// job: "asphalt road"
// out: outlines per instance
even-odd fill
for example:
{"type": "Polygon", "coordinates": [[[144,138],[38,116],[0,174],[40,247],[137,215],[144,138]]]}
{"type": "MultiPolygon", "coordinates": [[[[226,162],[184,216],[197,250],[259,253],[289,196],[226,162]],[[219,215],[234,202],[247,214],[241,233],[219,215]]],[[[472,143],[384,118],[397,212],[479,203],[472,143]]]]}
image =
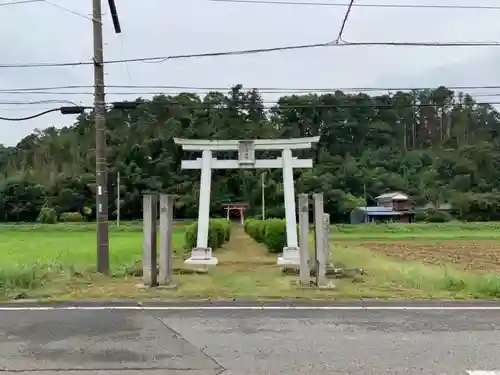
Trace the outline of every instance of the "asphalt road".
{"type": "Polygon", "coordinates": [[[500,310],[492,310],[418,310],[197,310],[191,310],[26,310],[8,311],[0,309],[0,372],[11,374],[53,375],[62,373],[75,375],[100,374],[132,375],[141,374],[155,375],[164,374],[200,375],[327,374],[383,375],[394,374],[426,374],[439,375],[466,374],[471,371],[500,369],[500,310]]]}

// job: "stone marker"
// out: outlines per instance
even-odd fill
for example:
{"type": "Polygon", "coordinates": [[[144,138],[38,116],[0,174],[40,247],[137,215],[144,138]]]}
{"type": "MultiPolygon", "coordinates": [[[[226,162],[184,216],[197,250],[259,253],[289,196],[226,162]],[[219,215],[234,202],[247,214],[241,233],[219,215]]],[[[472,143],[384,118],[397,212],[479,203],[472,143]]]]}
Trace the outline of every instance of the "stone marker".
{"type": "Polygon", "coordinates": [[[332,264],[330,255],[331,253],[331,236],[330,215],[325,213],[324,216],[324,242],[325,260],[325,264],[327,268],[332,264]]]}
{"type": "Polygon", "coordinates": [[[144,195],[143,200],[143,252],[142,257],[143,279],[144,285],[154,287],[152,286],[157,286],[157,221],[157,195],[144,195]]]}
{"type": "Polygon", "coordinates": [[[160,227],[159,246],[159,277],[158,284],[164,286],[175,287],[176,285],[173,281],[173,220],[174,196],[172,195],[160,194],[160,222],[159,229],[160,227]]]}
{"type": "Polygon", "coordinates": [[[328,281],[326,277],[326,261],[325,250],[324,217],[324,210],[323,193],[313,193],[314,207],[315,239],[316,267],[316,284],[319,286],[328,284],[328,281]]]}
{"type": "Polygon", "coordinates": [[[309,256],[309,252],[308,248],[309,242],[309,198],[307,194],[299,194],[299,238],[300,260],[300,276],[299,280],[301,285],[309,285],[310,281],[309,256]]]}

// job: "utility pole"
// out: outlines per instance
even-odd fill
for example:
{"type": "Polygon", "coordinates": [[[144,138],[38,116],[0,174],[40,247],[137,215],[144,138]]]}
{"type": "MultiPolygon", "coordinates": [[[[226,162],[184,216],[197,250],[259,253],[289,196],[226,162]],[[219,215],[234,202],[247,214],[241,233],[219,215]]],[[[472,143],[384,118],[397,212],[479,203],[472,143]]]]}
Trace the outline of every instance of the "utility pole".
{"type": "Polygon", "coordinates": [[[96,215],[97,223],[96,229],[97,233],[97,272],[108,275],[109,269],[108,204],[107,177],[106,138],[105,110],[105,96],[104,77],[103,54],[103,36],[102,13],[101,0],[92,0],[93,8],[93,36],[94,58],[94,106],[96,141],[96,180],[97,184],[96,207],[97,211],[96,215]]]}
{"type": "Polygon", "coordinates": [[[120,206],[121,202],[120,187],[120,172],[117,172],[117,198],[116,202],[117,210],[117,221],[116,223],[119,228],[120,222],[120,206]]]}
{"type": "Polygon", "coordinates": [[[262,220],[265,220],[265,172],[262,172],[261,177],[261,198],[262,216],[262,220]]]}
{"type": "MultiPolygon", "coordinates": [[[[94,60],[94,107],[96,139],[96,180],[97,184],[96,205],[97,212],[96,215],[97,223],[96,227],[97,243],[97,272],[107,275],[109,274],[109,255],[108,210],[107,171],[107,163],[106,130],[105,117],[106,111],[104,77],[103,40],[102,5],[100,0],[92,0],[93,16],[93,38],[94,60]]],[[[115,3],[115,0],[108,0],[111,15],[115,32],[121,34],[121,28],[115,3]]]]}

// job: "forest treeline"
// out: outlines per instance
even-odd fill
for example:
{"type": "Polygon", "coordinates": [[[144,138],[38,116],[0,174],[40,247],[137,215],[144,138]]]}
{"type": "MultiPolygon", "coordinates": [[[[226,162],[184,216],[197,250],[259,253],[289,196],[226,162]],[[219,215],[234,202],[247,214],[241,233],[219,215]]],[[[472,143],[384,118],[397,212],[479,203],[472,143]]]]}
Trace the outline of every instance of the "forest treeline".
{"type": "MultiPolygon", "coordinates": [[[[116,212],[117,175],[120,174],[121,219],[137,219],[142,217],[142,194],[149,192],[163,192],[176,194],[176,218],[196,218],[199,189],[199,171],[180,169],[181,159],[199,157],[194,153],[185,153],[173,141],[173,137],[215,139],[283,138],[321,136],[319,144],[312,149],[296,152],[296,156],[314,159],[314,169],[295,171],[297,192],[324,192],[326,210],[336,222],[346,221],[352,208],[364,204],[365,197],[369,205],[375,196],[388,191],[402,191],[412,196],[418,204],[432,203],[436,205],[446,202],[452,204],[457,218],[470,221],[500,219],[500,115],[491,105],[476,102],[469,94],[454,92],[444,87],[434,89],[378,95],[367,93],[350,94],[339,91],[317,94],[308,93],[283,96],[276,102],[265,101],[258,90],[246,90],[238,84],[227,92],[211,92],[203,96],[192,93],[154,96],[150,101],[138,97],[136,109],[112,109],[107,112],[108,184],[111,220],[116,212]]],[[[91,219],[95,210],[95,136],[92,112],[80,116],[73,125],[58,129],[51,127],[33,132],[14,147],[1,147],[0,152],[0,212],[2,221],[35,221],[44,206],[54,209],[57,213],[80,212],[91,219]]],[[[223,214],[222,203],[247,202],[250,215],[261,213],[261,171],[247,170],[219,170],[213,172],[212,193],[212,213],[223,214]]],[[[266,211],[268,216],[281,217],[283,213],[282,173],[279,169],[265,172],[266,211]]],[[[237,156],[221,153],[218,158],[237,156]]],[[[273,153],[264,153],[261,157],[272,157],[273,153]]]]}

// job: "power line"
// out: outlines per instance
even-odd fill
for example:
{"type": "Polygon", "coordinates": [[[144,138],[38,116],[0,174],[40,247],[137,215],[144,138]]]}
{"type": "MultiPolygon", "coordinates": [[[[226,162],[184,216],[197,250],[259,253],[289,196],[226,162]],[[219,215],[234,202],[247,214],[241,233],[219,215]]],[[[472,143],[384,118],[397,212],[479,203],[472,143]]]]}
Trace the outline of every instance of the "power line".
{"type": "Polygon", "coordinates": [[[62,114],[79,114],[83,113],[85,109],[87,109],[88,108],[77,106],[73,106],[69,107],[64,107],[54,108],[37,113],[36,114],[24,117],[11,118],[5,117],[0,117],[0,120],[7,121],[14,121],[14,122],[30,120],[51,113],[55,112],[59,112],[62,114]]]}
{"type": "MultiPolygon", "coordinates": [[[[443,106],[431,103],[418,103],[400,104],[396,105],[392,104],[374,103],[352,104],[337,104],[315,103],[294,104],[290,103],[266,102],[261,102],[256,106],[266,110],[299,109],[352,109],[365,108],[384,109],[421,108],[440,108],[443,106]]],[[[221,103],[215,103],[203,102],[197,103],[173,102],[169,102],[168,105],[178,105],[184,108],[197,108],[208,109],[218,111],[227,111],[232,109],[225,107],[219,107],[221,103]]],[[[475,106],[489,106],[500,105],[500,101],[485,102],[481,101],[481,102],[470,103],[475,106]]],[[[460,107],[465,105],[465,103],[451,103],[450,107],[460,107]]],[[[257,103],[248,101],[249,102],[238,102],[242,105],[254,105],[257,103]]]]}
{"type": "MultiPolygon", "coordinates": [[[[187,54],[166,56],[148,57],[124,59],[110,60],[104,61],[103,64],[116,64],[121,63],[144,62],[162,63],[168,60],[207,57],[212,57],[236,55],[240,55],[272,52],[277,51],[305,49],[330,46],[330,43],[316,43],[314,44],[309,44],[285,46],[268,48],[251,49],[230,51],[215,52],[192,54],[187,54]]],[[[79,62],[45,63],[8,64],[0,64],[0,68],[30,68],[53,67],[64,67],[86,65],[93,65],[93,61],[81,61],[79,62]]]]}
{"type": "MultiPolygon", "coordinates": [[[[174,96],[184,94],[208,95],[214,91],[196,91],[192,92],[180,91],[124,91],[107,91],[107,95],[128,96],[133,95],[139,97],[142,95],[149,95],[160,96],[158,95],[174,96]]],[[[271,91],[259,90],[259,94],[277,94],[283,96],[298,95],[321,94],[330,94],[336,91],[271,91]]],[[[93,95],[91,91],[85,92],[42,92],[38,91],[33,93],[25,92],[0,92],[0,96],[2,94],[14,95],[16,94],[51,95],[62,95],[66,96],[85,95],[93,95]]],[[[495,97],[500,96],[500,93],[466,93],[474,97],[495,97]]],[[[54,99],[54,102],[63,102],[63,99],[54,99]]],[[[32,103],[39,104],[47,101],[37,101],[32,103]]],[[[353,94],[350,92],[342,91],[347,94],[353,94]]],[[[15,104],[15,102],[7,102],[10,104],[15,104]]],[[[383,96],[388,94],[379,94],[383,96]]],[[[20,103],[27,103],[25,102],[17,102],[20,103]]]]}
{"type": "Polygon", "coordinates": [[[93,18],[89,16],[75,11],[71,9],[58,4],[53,2],[49,0],[40,0],[42,1],[46,4],[58,9],[59,9],[68,13],[70,13],[79,17],[84,18],[88,20],[93,21],[93,18]]]}
{"type": "Polygon", "coordinates": [[[345,15],[342,22],[337,38],[336,37],[335,43],[340,43],[342,40],[342,35],[344,30],[349,16],[353,5],[354,4],[354,0],[350,0],[350,2],[346,10],[345,15]]]}
{"type": "MultiPolygon", "coordinates": [[[[365,103],[337,103],[333,104],[323,103],[296,103],[269,101],[265,101],[257,103],[250,101],[241,101],[237,104],[250,106],[256,104],[256,108],[281,110],[280,109],[300,108],[309,109],[323,108],[327,109],[346,108],[383,108],[387,109],[412,108],[423,108],[430,107],[439,108],[443,106],[433,103],[411,103],[403,104],[365,103]]],[[[199,108],[224,111],[231,110],[231,108],[220,106],[222,103],[198,102],[169,101],[166,105],[179,106],[185,108],[199,108]]],[[[471,105],[479,106],[496,105],[500,105],[500,101],[481,101],[471,103],[471,105]]],[[[448,106],[455,107],[465,106],[465,103],[450,103],[448,106]]],[[[116,102],[109,102],[105,104],[111,109],[116,102]]],[[[89,106],[77,106],[78,108],[89,109],[93,108],[89,106]]],[[[117,110],[123,110],[118,106],[117,110]]]]}
{"type": "MultiPolygon", "coordinates": [[[[256,90],[260,93],[268,93],[272,94],[291,93],[305,94],[310,93],[332,93],[337,91],[348,92],[365,92],[384,91],[389,92],[435,90],[439,87],[418,87],[414,86],[408,87],[254,87],[250,86],[248,87],[242,87],[242,90],[256,90]]],[[[141,92],[139,91],[127,91],[111,92],[114,94],[173,94],[188,93],[191,91],[196,94],[207,94],[211,92],[226,92],[234,88],[229,86],[210,87],[204,86],[186,86],[164,85],[105,85],[106,88],[137,90],[135,89],[162,90],[177,90],[176,92],[154,91],[141,92]]],[[[17,94],[21,95],[28,94],[66,95],[93,94],[91,91],[76,91],[71,92],[51,91],[54,90],[89,89],[94,87],[90,85],[67,85],[63,86],[30,87],[16,88],[0,89],[0,94],[17,94]]],[[[447,89],[452,91],[473,90],[500,90],[500,85],[457,85],[455,86],[443,86],[447,89]]]]}
{"type": "MultiPolygon", "coordinates": [[[[470,10],[474,9],[481,10],[500,10],[500,6],[488,5],[452,5],[436,4],[432,5],[416,4],[399,4],[377,3],[372,4],[368,3],[358,3],[353,5],[353,7],[387,8],[403,8],[414,9],[418,8],[429,9],[441,9],[445,10],[450,9],[459,9],[470,10]]],[[[322,7],[342,7],[349,6],[349,3],[314,2],[296,1],[284,1],[262,0],[206,0],[206,1],[226,3],[258,4],[267,5],[317,6],[322,7]]]]}
{"type": "Polygon", "coordinates": [[[37,2],[41,2],[44,0],[17,0],[19,1],[4,2],[0,3],[0,6],[7,6],[24,4],[37,2]]]}
{"type": "MultiPolygon", "coordinates": [[[[138,62],[149,63],[162,63],[168,60],[174,60],[209,57],[235,56],[275,52],[281,51],[310,49],[324,47],[349,47],[370,46],[375,47],[379,46],[392,47],[500,47],[500,42],[494,41],[490,41],[480,42],[476,41],[466,42],[406,42],[386,41],[377,42],[373,41],[357,42],[342,41],[342,43],[329,42],[282,46],[266,48],[248,49],[239,50],[176,55],[110,60],[104,61],[103,64],[113,64],[138,62]]],[[[80,61],[78,62],[62,62],[32,63],[0,64],[0,68],[32,68],[55,67],[70,67],[86,65],[94,65],[93,61],[80,61]]]]}
{"type": "Polygon", "coordinates": [[[73,106],[79,107],[81,106],[72,101],[65,99],[59,99],[57,100],[50,100],[28,101],[0,101],[0,105],[30,105],[51,104],[59,104],[63,103],[70,104],[73,106]]]}
{"type": "MultiPolygon", "coordinates": [[[[337,104],[315,103],[294,104],[290,103],[281,103],[274,101],[264,101],[260,103],[267,109],[275,108],[279,109],[280,108],[401,108],[424,107],[440,107],[439,105],[428,103],[416,103],[397,105],[392,104],[374,103],[352,104],[337,104]]],[[[178,105],[185,107],[195,107],[193,108],[216,106],[221,105],[218,103],[203,102],[197,103],[188,103],[177,101],[179,102],[170,102],[167,104],[178,105]]],[[[500,101],[495,101],[491,102],[475,102],[470,104],[477,105],[499,105],[500,101]]],[[[252,105],[256,102],[246,101],[242,101],[238,103],[240,104],[252,105]]],[[[212,108],[215,109],[227,110],[229,108],[212,108]]],[[[451,105],[459,106],[464,104],[456,103],[451,105]]]]}
{"type": "Polygon", "coordinates": [[[55,108],[53,108],[30,116],[18,118],[14,118],[0,117],[0,120],[7,121],[24,121],[36,118],[44,115],[50,113],[54,112],[59,111],[59,108],[53,109],[55,108]]]}
{"type": "MultiPolygon", "coordinates": [[[[358,109],[362,108],[385,109],[423,108],[439,108],[444,107],[439,105],[430,103],[412,103],[396,105],[392,104],[374,103],[352,104],[336,104],[314,103],[295,104],[287,103],[281,103],[271,102],[266,105],[265,102],[260,104],[256,109],[278,111],[289,109],[358,109]]],[[[24,121],[40,117],[46,114],[59,111],[63,114],[80,114],[86,109],[93,109],[92,107],[80,106],[53,108],[30,116],[15,118],[0,117],[0,120],[9,121],[24,121]]],[[[169,105],[178,105],[184,108],[198,108],[207,109],[213,111],[227,111],[233,109],[225,107],[220,107],[218,103],[210,103],[202,102],[198,103],[170,102],[169,105]]],[[[500,101],[494,102],[480,102],[470,103],[476,106],[489,106],[500,105],[500,101]]],[[[454,108],[464,107],[465,103],[452,103],[450,106],[454,108]]],[[[245,104],[252,105],[256,103],[252,102],[240,102],[239,104],[245,104]]],[[[116,103],[107,103],[113,105],[116,103]]]]}

